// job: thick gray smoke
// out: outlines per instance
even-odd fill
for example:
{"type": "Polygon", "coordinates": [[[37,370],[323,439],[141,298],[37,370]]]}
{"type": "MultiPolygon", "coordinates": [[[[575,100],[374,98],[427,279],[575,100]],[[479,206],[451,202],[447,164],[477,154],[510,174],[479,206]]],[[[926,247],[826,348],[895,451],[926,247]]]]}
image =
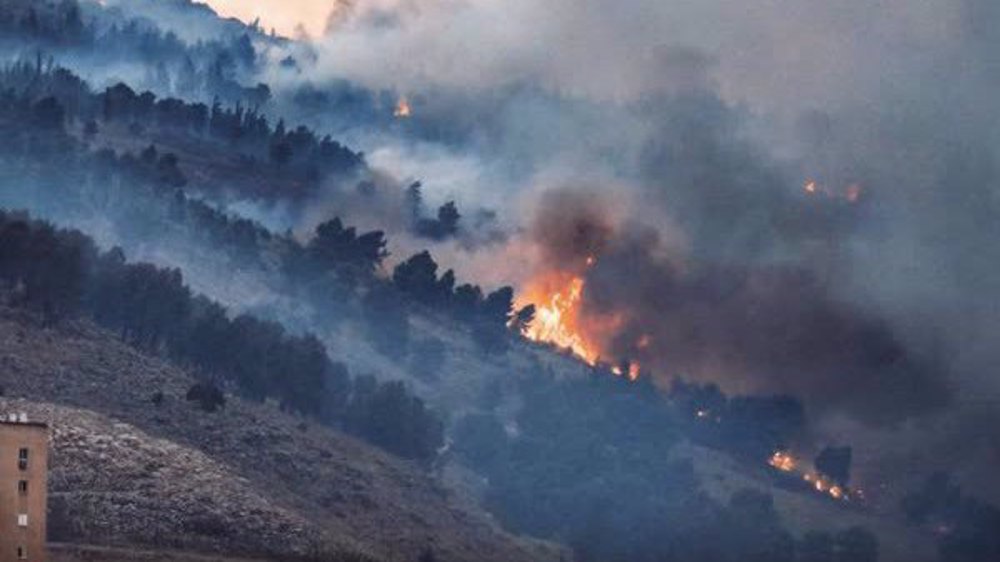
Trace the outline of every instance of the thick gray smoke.
{"type": "MultiPolygon", "coordinates": [[[[433,163],[439,172],[458,162],[468,183],[424,181],[429,195],[445,194],[467,204],[495,206],[512,232],[510,245],[488,250],[503,264],[511,252],[530,253],[539,268],[547,251],[574,261],[559,239],[531,224],[581,224],[585,250],[602,254],[590,277],[586,305],[598,311],[625,310],[632,316],[615,349],[641,357],[665,373],[723,382],[734,388],[802,393],[828,420],[845,416],[852,421],[831,423],[831,432],[856,423],[932,424],[940,429],[976,427],[1000,395],[992,370],[1000,358],[993,337],[1000,325],[1000,168],[1000,111],[994,99],[1000,80],[1000,9],[993,1],[813,0],[658,2],[643,0],[506,0],[373,0],[340,3],[299,73],[272,72],[280,98],[308,81],[321,84],[343,79],[408,96],[415,114],[383,134],[358,138],[390,173],[416,169],[425,146],[448,146],[433,163]],[[603,186],[600,201],[613,202],[613,221],[575,205],[524,212],[543,192],[569,185],[603,186]],[[631,349],[647,333],[667,346],[661,351],[631,349]]],[[[990,454],[982,439],[951,440],[940,437],[965,458],[990,454]]],[[[905,434],[886,430],[871,452],[905,434]]]]}
{"type": "Polygon", "coordinates": [[[729,391],[758,393],[779,392],[801,397],[813,414],[846,413],[869,424],[891,424],[947,406],[950,394],[944,365],[931,349],[909,349],[885,321],[855,304],[841,300],[816,272],[797,264],[746,265],[732,261],[721,263],[691,260],[667,250],[658,231],[635,221],[612,225],[600,205],[574,191],[550,192],[541,205],[532,234],[543,248],[546,261],[553,268],[580,272],[585,282],[583,318],[618,317],[620,326],[600,345],[610,360],[638,360],[653,377],[681,375],[707,382],[720,382],[729,391]],[[581,267],[593,256],[592,266],[581,267]]]}

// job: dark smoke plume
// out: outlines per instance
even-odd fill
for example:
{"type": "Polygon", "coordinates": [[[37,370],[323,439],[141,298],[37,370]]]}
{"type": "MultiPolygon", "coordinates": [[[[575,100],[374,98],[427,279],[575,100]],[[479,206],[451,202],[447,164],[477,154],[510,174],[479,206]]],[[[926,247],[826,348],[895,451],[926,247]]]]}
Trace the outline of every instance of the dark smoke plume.
{"type": "Polygon", "coordinates": [[[905,345],[884,320],[858,306],[836,298],[824,281],[807,269],[788,264],[760,265],[716,263],[669,255],[657,230],[633,222],[612,225],[592,200],[571,191],[549,193],[536,221],[535,237],[554,267],[585,263],[587,256],[596,255],[596,264],[585,272],[584,316],[619,316],[623,322],[611,341],[602,342],[606,355],[615,360],[639,360],[646,370],[665,382],[672,375],[714,382],[734,391],[786,393],[801,397],[813,413],[844,413],[870,424],[891,424],[947,406],[949,393],[945,369],[937,357],[905,345]]]}

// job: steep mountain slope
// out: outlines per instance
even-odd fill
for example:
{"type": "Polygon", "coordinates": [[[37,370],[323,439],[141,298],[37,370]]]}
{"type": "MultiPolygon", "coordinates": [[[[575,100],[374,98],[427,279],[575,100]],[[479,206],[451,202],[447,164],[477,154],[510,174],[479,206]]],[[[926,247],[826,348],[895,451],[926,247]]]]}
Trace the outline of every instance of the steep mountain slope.
{"type": "Polygon", "coordinates": [[[413,560],[429,548],[438,560],[542,560],[558,558],[560,552],[548,545],[524,542],[500,530],[488,516],[450,494],[420,467],[405,463],[338,433],[284,413],[272,405],[248,403],[232,397],[223,411],[205,414],[183,398],[194,378],[185,372],[125,346],[112,335],[85,322],[74,322],[55,329],[45,329],[31,316],[0,307],[0,383],[6,394],[0,410],[24,410],[54,426],[53,514],[54,540],[263,554],[283,559],[320,552],[363,552],[376,559],[413,560]],[[150,398],[158,392],[164,396],[157,406],[150,398]]]}
{"type": "Polygon", "coordinates": [[[725,501],[741,489],[755,489],[771,495],[783,523],[796,535],[854,526],[861,526],[872,531],[879,539],[879,559],[883,562],[928,562],[938,559],[933,538],[912,527],[905,525],[901,518],[886,510],[858,502],[848,503],[833,500],[825,495],[791,490],[775,484],[774,473],[763,465],[756,471],[720,452],[686,443],[673,452],[677,457],[689,459],[702,478],[705,490],[714,499],[725,501]]]}

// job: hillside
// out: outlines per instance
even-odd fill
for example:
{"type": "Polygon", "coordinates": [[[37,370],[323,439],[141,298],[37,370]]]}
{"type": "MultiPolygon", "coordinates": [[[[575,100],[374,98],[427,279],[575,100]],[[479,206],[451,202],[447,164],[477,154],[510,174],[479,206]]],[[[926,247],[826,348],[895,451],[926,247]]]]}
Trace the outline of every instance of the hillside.
{"type": "Polygon", "coordinates": [[[790,531],[797,535],[839,527],[861,526],[870,529],[879,539],[879,560],[886,562],[926,562],[937,560],[933,540],[918,529],[908,526],[895,514],[882,512],[864,504],[854,505],[832,500],[824,495],[789,490],[775,484],[773,473],[764,466],[755,471],[722,453],[701,447],[687,444],[677,448],[674,454],[681,458],[690,459],[698,473],[702,475],[706,492],[715,499],[724,501],[740,490],[749,488],[766,492],[773,497],[775,508],[790,531]]]}
{"type": "Polygon", "coordinates": [[[6,392],[0,410],[21,410],[53,424],[53,541],[266,555],[282,559],[325,551],[364,553],[378,560],[413,560],[429,547],[439,560],[554,560],[559,552],[549,546],[521,541],[500,530],[488,516],[449,493],[421,468],[399,460],[345,436],[284,413],[271,405],[251,404],[232,397],[222,412],[205,414],[183,398],[193,380],[190,374],[122,345],[114,336],[85,322],[73,322],[56,329],[43,329],[33,317],[3,307],[0,312],[0,384],[6,392]],[[158,406],[150,401],[157,391],[165,397],[158,406]]]}
{"type": "MultiPolygon", "coordinates": [[[[482,560],[872,562],[955,560],[949,549],[1000,550],[1000,512],[966,499],[943,478],[915,488],[939,463],[882,461],[925,449],[887,437],[865,440],[861,429],[919,419],[948,405],[947,352],[851,289],[849,247],[890,226],[874,210],[888,202],[874,178],[828,176],[816,162],[778,162],[731,134],[744,115],[710,91],[647,100],[638,108],[590,107],[625,130],[646,122],[634,139],[605,140],[640,160],[605,179],[605,166],[579,168],[590,193],[541,172],[559,158],[530,142],[522,155],[490,140],[491,119],[469,119],[483,144],[448,139],[450,123],[476,114],[456,108],[437,116],[419,92],[374,91],[320,74],[309,42],[276,40],[185,1],[87,2],[82,21],[74,2],[1,1],[0,34],[19,56],[0,73],[6,95],[0,109],[0,207],[10,209],[0,231],[0,411],[22,411],[53,424],[55,448],[51,513],[57,560],[220,560],[238,557],[286,560],[482,560]],[[434,213],[451,175],[434,151],[416,150],[402,166],[366,154],[409,141],[443,147],[505,177],[494,187],[535,195],[514,206],[477,196],[494,182],[476,175],[434,213]],[[221,386],[229,400],[222,412],[206,412],[184,397],[197,379],[221,386]],[[849,501],[835,500],[803,483],[820,473],[846,492],[849,501]],[[412,119],[393,118],[393,103],[414,100],[412,119]],[[77,233],[24,223],[20,211],[77,233]],[[793,466],[769,467],[778,452],[794,458],[793,466]],[[615,209],[635,196],[649,209],[615,209]],[[538,168],[539,178],[519,177],[521,168],[538,168]],[[843,418],[859,428],[830,429],[843,418]],[[337,128],[353,121],[363,134],[337,128]],[[35,18],[35,5],[54,5],[35,18]]],[[[500,116],[523,113],[524,107],[486,98],[475,105],[500,116]]],[[[523,92],[566,118],[585,107],[523,92]]],[[[430,106],[464,98],[440,90],[430,106]]],[[[512,139],[541,140],[543,131],[524,130],[512,139]]],[[[581,139],[602,128],[584,119],[581,139]]],[[[946,451],[966,464],[965,448],[946,451]]],[[[577,145],[573,134],[555,144],[577,145]]]]}

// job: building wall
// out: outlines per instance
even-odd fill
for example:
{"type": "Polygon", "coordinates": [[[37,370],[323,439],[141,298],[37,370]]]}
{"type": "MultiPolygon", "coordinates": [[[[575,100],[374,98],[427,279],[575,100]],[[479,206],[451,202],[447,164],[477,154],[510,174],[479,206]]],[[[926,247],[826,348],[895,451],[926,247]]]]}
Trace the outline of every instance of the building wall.
{"type": "Polygon", "coordinates": [[[0,562],[44,562],[46,555],[45,551],[48,459],[49,437],[48,429],[44,424],[4,422],[0,422],[0,562]],[[19,458],[21,449],[27,449],[27,466],[22,466],[19,458]],[[27,515],[27,526],[21,526],[19,516],[27,515]],[[21,491],[19,482],[27,482],[27,491],[21,491]],[[23,549],[23,558],[19,556],[18,548],[23,549]]]}

